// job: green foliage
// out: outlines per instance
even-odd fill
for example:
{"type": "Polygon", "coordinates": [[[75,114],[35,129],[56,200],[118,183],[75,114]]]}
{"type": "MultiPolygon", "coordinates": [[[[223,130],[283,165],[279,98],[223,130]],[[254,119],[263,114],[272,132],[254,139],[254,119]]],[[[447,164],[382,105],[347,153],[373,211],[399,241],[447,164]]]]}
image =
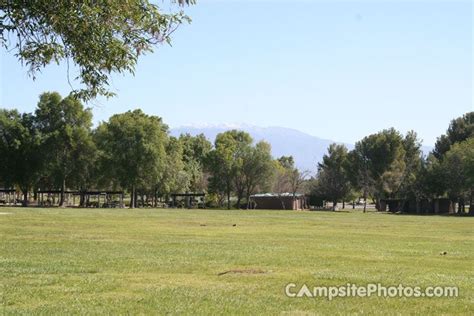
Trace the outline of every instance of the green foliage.
{"type": "Polygon", "coordinates": [[[210,192],[222,195],[226,195],[227,199],[228,208],[230,208],[230,196],[234,191],[237,199],[237,205],[239,208],[243,198],[245,198],[248,204],[250,195],[257,192],[257,190],[264,191],[270,189],[274,170],[274,163],[271,154],[271,146],[267,143],[262,141],[252,146],[252,139],[248,133],[242,131],[232,130],[217,135],[215,143],[215,148],[208,153],[207,167],[210,173],[209,184],[209,188],[210,192]]]}
{"type": "Polygon", "coordinates": [[[405,152],[404,159],[404,163],[405,167],[399,188],[398,193],[404,197],[420,197],[420,189],[418,186],[418,175],[420,174],[423,162],[421,148],[421,142],[418,138],[417,134],[413,131],[408,132],[403,140],[403,148],[405,152]]]}
{"type": "Polygon", "coordinates": [[[231,208],[230,196],[235,187],[238,196],[242,197],[244,191],[243,178],[241,171],[244,160],[244,155],[252,143],[252,139],[248,133],[242,131],[232,130],[216,135],[215,148],[209,153],[208,160],[208,168],[211,174],[209,181],[211,192],[219,194],[225,194],[227,198],[227,207],[231,208]]]}
{"type": "Polygon", "coordinates": [[[272,192],[277,193],[283,193],[290,192],[291,190],[289,182],[289,173],[294,169],[293,162],[293,157],[289,156],[289,157],[283,156],[273,161],[273,170],[272,188],[272,192]],[[291,163],[289,162],[291,158],[291,163]]]}
{"type": "Polygon", "coordinates": [[[438,172],[440,175],[449,197],[454,200],[459,197],[463,197],[474,192],[474,136],[464,141],[453,144],[448,152],[446,152],[444,157],[439,166],[440,170],[438,172]]]}
{"type": "MultiPolygon", "coordinates": [[[[46,182],[52,184],[56,187],[61,187],[64,192],[67,180],[78,184],[83,183],[87,174],[90,163],[94,162],[94,146],[91,135],[92,115],[90,109],[85,109],[80,101],[70,96],[63,99],[57,92],[42,94],[35,113],[35,119],[38,129],[42,135],[41,152],[42,157],[45,161],[44,168],[47,174],[46,182]]],[[[63,193],[61,196],[61,205],[64,201],[63,193]]]]}
{"type": "Polygon", "coordinates": [[[163,176],[159,179],[154,181],[156,184],[156,190],[160,196],[164,195],[168,195],[172,193],[178,193],[187,192],[189,189],[192,176],[190,173],[185,170],[185,163],[182,158],[183,156],[183,147],[180,141],[174,137],[170,137],[166,147],[166,155],[163,173],[163,176]]]}
{"type": "Polygon", "coordinates": [[[429,168],[423,173],[426,179],[424,183],[431,193],[438,195],[446,195],[453,201],[458,200],[462,206],[467,195],[469,195],[471,206],[470,213],[474,214],[473,211],[473,198],[474,192],[472,184],[474,177],[469,167],[470,155],[472,152],[472,140],[474,137],[474,112],[470,112],[456,119],[452,120],[446,134],[439,137],[436,143],[432,155],[429,168]]]}
{"type": "Polygon", "coordinates": [[[298,193],[302,193],[301,190],[310,191],[303,186],[309,182],[306,178],[309,176],[309,171],[301,171],[294,166],[294,160],[292,156],[283,156],[273,161],[272,184],[272,192],[279,194],[286,193],[290,193],[294,196],[298,193]]]}
{"type": "Polygon", "coordinates": [[[438,159],[441,159],[450,148],[454,144],[465,140],[471,137],[474,137],[474,112],[470,112],[456,119],[452,120],[446,134],[439,137],[435,145],[435,149],[433,151],[434,156],[438,159]]]}
{"type": "MultiPolygon", "coordinates": [[[[122,189],[131,193],[131,205],[136,207],[139,196],[144,203],[156,205],[160,197],[167,201],[171,193],[209,192],[209,204],[221,206],[225,199],[230,209],[232,198],[241,206],[242,200],[248,202],[251,194],[264,192],[283,193],[307,193],[310,184],[313,196],[336,202],[357,198],[359,193],[366,199],[371,196],[377,203],[380,199],[393,198],[416,201],[446,196],[463,207],[468,199],[472,205],[474,192],[473,137],[463,138],[470,133],[470,126],[465,119],[469,114],[452,122],[448,135],[454,141],[439,160],[433,153],[425,159],[420,151],[421,143],[415,132],[409,132],[404,136],[392,128],[366,137],[357,143],[351,153],[342,145],[332,144],[318,167],[317,178],[311,182],[308,178],[309,172],[296,169],[292,155],[272,159],[270,145],[263,141],[255,144],[248,133],[236,130],[227,131],[216,136],[214,148],[204,135],[182,135],[178,138],[169,136],[167,127],[159,117],[146,115],[140,109],[115,115],[92,131],[92,114],[79,100],[71,96],[63,98],[57,92],[42,93],[35,114],[21,114],[15,110],[0,110],[0,184],[5,187],[20,188],[27,202],[27,194],[38,189],[61,189],[62,193],[67,189],[85,191],[91,189],[122,189]]],[[[64,193],[60,201],[64,203],[64,193]]]]}
{"type": "Polygon", "coordinates": [[[318,166],[318,171],[316,183],[313,189],[313,195],[314,195],[333,202],[335,207],[336,203],[347,198],[351,191],[348,168],[349,168],[348,151],[345,145],[331,144],[328,149],[328,153],[323,156],[323,161],[318,166]]]}
{"type": "Polygon", "coordinates": [[[251,194],[257,193],[257,190],[264,192],[270,188],[274,170],[273,159],[271,155],[271,148],[270,144],[262,141],[250,148],[244,153],[244,159],[241,172],[243,174],[247,203],[249,202],[249,198],[251,194]]]}
{"type": "MultiPolygon", "coordinates": [[[[70,97],[64,99],[57,93],[43,93],[40,98],[35,114],[20,114],[16,111],[1,110],[0,117],[2,164],[2,178],[7,186],[14,184],[19,186],[25,195],[25,203],[27,194],[33,187],[54,188],[62,187],[63,192],[66,188],[66,182],[71,187],[76,186],[80,187],[90,183],[92,167],[95,161],[95,146],[91,136],[92,115],[89,109],[84,109],[83,105],[77,99],[70,97]]],[[[64,194],[61,194],[61,203],[64,203],[64,194]]]]}
{"type": "Polygon", "coordinates": [[[182,160],[184,163],[184,169],[190,178],[189,190],[195,192],[201,192],[206,190],[206,185],[204,170],[207,157],[212,147],[212,145],[203,134],[198,135],[194,137],[188,134],[180,135],[179,142],[182,147],[182,160]]]}
{"type": "MultiPolygon", "coordinates": [[[[58,63],[64,60],[73,62],[79,69],[78,79],[86,88],[73,91],[76,96],[85,100],[93,99],[98,95],[110,96],[114,94],[108,90],[110,75],[114,73],[133,72],[139,56],[152,51],[156,44],[164,42],[170,43],[172,34],[179,25],[190,20],[182,11],[165,14],[157,5],[145,0],[114,1],[116,0],[97,1],[63,0],[57,1],[44,0],[26,1],[14,1],[8,0],[0,2],[0,44],[9,50],[13,50],[20,61],[28,67],[28,72],[34,78],[41,69],[52,62],[58,63]],[[10,33],[17,41],[8,40],[10,33]]],[[[179,4],[192,4],[195,0],[179,0],[179,4]]]]}
{"type": "Polygon", "coordinates": [[[290,169],[294,168],[294,160],[293,156],[281,156],[281,157],[277,159],[278,163],[284,168],[286,169],[290,169]]]}
{"type": "Polygon", "coordinates": [[[180,135],[179,140],[183,147],[183,160],[187,163],[191,161],[196,161],[201,165],[205,163],[206,156],[212,148],[212,144],[207,139],[204,134],[200,134],[196,136],[192,136],[189,134],[183,134],[185,135],[180,135]]]}
{"type": "Polygon", "coordinates": [[[41,137],[40,133],[35,123],[34,115],[28,114],[21,114],[15,110],[6,110],[0,109],[0,183],[3,182],[4,187],[10,187],[17,184],[25,194],[38,182],[40,175],[43,158],[40,151],[41,137]]]}
{"type": "Polygon", "coordinates": [[[130,189],[133,196],[137,189],[150,189],[150,183],[157,184],[162,179],[165,168],[167,162],[166,149],[168,142],[167,132],[168,128],[159,117],[146,115],[140,109],[112,116],[109,121],[101,124],[98,128],[96,135],[98,147],[101,152],[102,165],[104,168],[104,174],[116,180],[121,187],[130,189]]]}
{"type": "Polygon", "coordinates": [[[425,198],[432,197],[439,197],[444,195],[446,189],[441,168],[440,163],[434,156],[435,155],[430,154],[424,162],[423,160],[422,167],[418,174],[418,178],[417,182],[419,183],[420,191],[420,196],[425,198]]]}
{"type": "Polygon", "coordinates": [[[355,148],[349,155],[349,159],[351,163],[350,174],[353,183],[363,194],[364,198],[371,196],[377,199],[394,195],[400,187],[402,182],[406,167],[405,158],[404,140],[400,133],[392,128],[366,137],[360,141],[356,143],[355,148]]]}

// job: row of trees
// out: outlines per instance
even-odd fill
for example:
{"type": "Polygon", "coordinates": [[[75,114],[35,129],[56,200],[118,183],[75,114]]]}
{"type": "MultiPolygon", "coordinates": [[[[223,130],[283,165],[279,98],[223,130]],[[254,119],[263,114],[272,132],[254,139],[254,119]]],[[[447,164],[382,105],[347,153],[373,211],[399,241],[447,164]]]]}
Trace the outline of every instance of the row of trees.
{"type": "Polygon", "coordinates": [[[467,204],[473,205],[474,181],[474,111],[452,121],[446,133],[439,138],[432,153],[425,158],[421,151],[421,143],[414,131],[404,135],[392,128],[366,137],[356,143],[354,149],[349,151],[344,145],[332,144],[318,166],[316,176],[308,180],[310,174],[297,169],[291,156],[272,159],[270,145],[263,141],[255,144],[247,132],[233,130],[218,134],[213,145],[203,135],[172,137],[162,119],[137,110],[115,115],[93,129],[91,112],[75,97],[62,98],[58,93],[43,93],[34,113],[20,113],[15,110],[0,110],[0,185],[7,188],[14,187],[23,193],[24,205],[40,189],[61,191],[60,205],[65,205],[65,193],[67,189],[85,192],[92,190],[124,190],[131,196],[130,207],[137,207],[139,198],[148,204],[157,205],[159,199],[168,200],[170,193],[208,192],[208,202],[218,206],[249,207],[250,195],[258,192],[289,193],[306,193],[334,203],[348,201],[361,197],[366,201],[371,197],[377,204],[380,200],[390,198],[419,201],[436,197],[447,197],[463,210],[467,204]]]}
{"type": "Polygon", "coordinates": [[[23,192],[24,204],[28,204],[30,194],[42,189],[61,189],[59,205],[65,205],[65,191],[69,189],[85,192],[94,189],[125,190],[131,195],[130,207],[136,207],[139,198],[155,205],[160,198],[167,198],[172,193],[197,192],[207,191],[215,204],[222,206],[227,200],[227,207],[231,207],[231,198],[235,197],[239,208],[245,200],[248,206],[250,194],[262,191],[296,192],[301,185],[303,176],[295,167],[291,157],[282,157],[279,161],[272,158],[270,145],[263,141],[255,144],[248,133],[234,130],[217,135],[214,146],[203,136],[182,135],[178,138],[169,135],[168,128],[159,117],[147,115],[140,110],[131,111],[113,116],[106,122],[101,122],[97,128],[92,129],[92,114],[77,98],[71,97],[62,98],[58,93],[43,93],[34,113],[20,113],[16,110],[0,110],[0,182],[5,187],[16,187],[23,192]]]}
{"type": "Polygon", "coordinates": [[[421,143],[415,132],[409,132],[405,136],[394,129],[388,129],[366,137],[355,144],[355,148],[351,152],[343,145],[334,144],[329,147],[328,152],[318,166],[318,173],[312,184],[312,193],[323,198],[334,202],[351,200],[357,196],[364,197],[365,202],[370,196],[377,204],[381,199],[394,198],[405,200],[413,199],[419,201],[436,197],[447,197],[454,203],[458,203],[459,211],[464,212],[467,200],[471,206],[470,212],[473,213],[474,177],[474,111],[452,121],[445,135],[438,138],[434,150],[425,158],[421,151],[421,143]]]}

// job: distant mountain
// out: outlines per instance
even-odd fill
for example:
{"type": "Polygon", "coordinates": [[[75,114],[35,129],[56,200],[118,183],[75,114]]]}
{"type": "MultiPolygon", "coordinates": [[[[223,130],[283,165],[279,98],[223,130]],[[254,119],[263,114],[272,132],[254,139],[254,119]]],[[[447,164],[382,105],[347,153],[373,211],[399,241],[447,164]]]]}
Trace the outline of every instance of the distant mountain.
{"type": "MultiPolygon", "coordinates": [[[[256,142],[264,140],[270,143],[272,147],[272,153],[274,157],[287,156],[292,155],[298,168],[315,172],[317,168],[317,163],[321,161],[330,144],[335,143],[344,144],[333,140],[322,139],[294,129],[282,127],[261,127],[244,124],[221,124],[219,125],[204,125],[184,126],[170,129],[171,135],[178,137],[181,134],[188,133],[194,136],[202,133],[212,142],[214,142],[216,135],[225,131],[234,129],[243,130],[249,133],[256,142]]],[[[422,152],[426,155],[434,148],[429,146],[422,146],[422,152]]],[[[344,143],[350,150],[354,148],[353,144],[344,143]]]]}
{"type": "MultiPolygon", "coordinates": [[[[250,125],[230,124],[223,124],[221,125],[213,125],[185,126],[171,129],[171,135],[176,136],[186,133],[193,135],[204,134],[207,138],[213,142],[217,134],[221,133],[225,131],[234,129],[243,130],[249,133],[256,142],[264,140],[270,143],[272,147],[272,153],[274,157],[279,157],[285,155],[292,155],[298,168],[315,172],[317,167],[317,163],[321,160],[323,156],[327,151],[328,146],[336,141],[323,139],[310,135],[294,129],[281,127],[259,127],[250,125]]],[[[350,144],[345,144],[350,150],[354,147],[350,144]]]]}

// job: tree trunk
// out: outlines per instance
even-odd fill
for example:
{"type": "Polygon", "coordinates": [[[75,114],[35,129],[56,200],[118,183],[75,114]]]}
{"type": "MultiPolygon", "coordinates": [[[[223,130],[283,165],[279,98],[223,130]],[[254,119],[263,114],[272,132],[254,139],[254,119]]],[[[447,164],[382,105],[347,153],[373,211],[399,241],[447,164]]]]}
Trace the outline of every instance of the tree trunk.
{"type": "Polygon", "coordinates": [[[60,199],[59,203],[59,207],[65,207],[65,192],[66,184],[66,180],[64,177],[62,183],[61,188],[60,199]]]}
{"type": "Polygon", "coordinates": [[[466,214],[465,213],[465,202],[464,197],[460,197],[462,198],[459,198],[458,203],[458,213],[462,215],[466,214]]]}
{"type": "Polygon", "coordinates": [[[337,205],[337,200],[333,201],[333,206],[332,210],[335,211],[336,211],[337,205]]]}
{"type": "Polygon", "coordinates": [[[135,204],[136,200],[136,196],[135,187],[133,184],[132,188],[131,193],[130,208],[133,209],[135,208],[136,202],[135,204]]]}
{"type": "Polygon", "coordinates": [[[355,209],[355,201],[352,201],[352,209],[355,209]]]}
{"type": "Polygon", "coordinates": [[[282,209],[285,210],[286,209],[285,204],[282,198],[279,196],[280,201],[282,206],[282,209]]]}
{"type": "Polygon", "coordinates": [[[28,206],[28,188],[24,188],[23,191],[23,205],[24,207],[28,206]]]}
{"type": "Polygon", "coordinates": [[[449,208],[448,213],[456,213],[456,203],[457,199],[455,198],[451,198],[450,200],[450,204],[449,208]]]}
{"type": "Polygon", "coordinates": [[[251,190],[247,189],[246,195],[247,207],[245,208],[250,209],[250,191],[251,190]]]}
{"type": "Polygon", "coordinates": [[[227,207],[230,211],[231,207],[230,199],[231,191],[231,186],[229,182],[228,181],[226,187],[227,203],[227,207]]]}
{"type": "Polygon", "coordinates": [[[342,204],[342,209],[345,209],[345,202],[343,199],[342,204]]]}
{"type": "Polygon", "coordinates": [[[85,205],[85,194],[83,190],[81,190],[80,194],[80,198],[79,205],[80,207],[84,207],[85,205]]]}
{"type": "Polygon", "coordinates": [[[474,198],[474,190],[471,190],[470,199],[470,204],[469,202],[470,207],[469,210],[469,215],[474,215],[474,203],[473,205],[474,201],[473,202],[474,198]]]}
{"type": "MultiPolygon", "coordinates": [[[[380,200],[377,198],[375,198],[375,207],[377,211],[381,211],[381,207],[379,203],[380,200]]],[[[396,206],[395,210],[390,210],[391,212],[395,212],[397,208],[396,206]]]]}

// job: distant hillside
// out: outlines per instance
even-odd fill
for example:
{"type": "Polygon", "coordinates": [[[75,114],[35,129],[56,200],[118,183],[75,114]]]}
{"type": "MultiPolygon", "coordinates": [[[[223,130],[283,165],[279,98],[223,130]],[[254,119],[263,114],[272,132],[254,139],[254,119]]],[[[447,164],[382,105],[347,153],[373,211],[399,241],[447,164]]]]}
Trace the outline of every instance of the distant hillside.
{"type": "MultiPolygon", "coordinates": [[[[204,134],[207,138],[213,142],[217,134],[227,130],[236,129],[243,130],[249,133],[255,141],[265,140],[271,144],[272,148],[272,153],[274,157],[279,157],[283,155],[292,155],[298,168],[305,170],[316,171],[317,163],[321,160],[329,145],[336,141],[323,139],[310,135],[294,129],[279,127],[260,127],[248,125],[216,125],[214,126],[185,126],[171,129],[171,134],[176,137],[184,133],[188,133],[192,135],[204,134]]],[[[346,144],[351,150],[354,145],[346,144]]]]}

